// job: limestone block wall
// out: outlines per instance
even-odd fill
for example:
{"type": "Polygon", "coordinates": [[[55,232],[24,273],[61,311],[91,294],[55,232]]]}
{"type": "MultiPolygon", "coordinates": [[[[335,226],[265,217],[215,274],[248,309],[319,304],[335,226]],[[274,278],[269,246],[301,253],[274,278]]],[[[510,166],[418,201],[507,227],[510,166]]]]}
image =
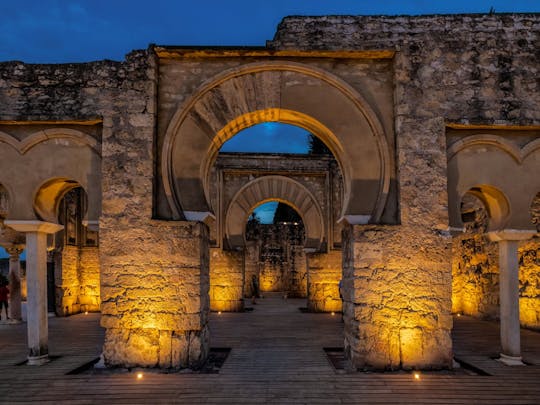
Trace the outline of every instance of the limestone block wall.
{"type": "Polygon", "coordinates": [[[448,238],[425,230],[395,226],[357,225],[345,228],[343,241],[348,241],[344,249],[343,284],[345,332],[345,349],[354,365],[359,368],[391,369],[402,368],[440,368],[450,367],[452,358],[450,331],[452,327],[452,319],[449,311],[451,274],[448,269],[448,238]]]}
{"type": "Polygon", "coordinates": [[[243,310],[244,266],[243,253],[234,251],[224,251],[219,248],[210,248],[210,310],[215,311],[230,311],[237,312],[243,310]]]}
{"type": "Polygon", "coordinates": [[[82,247],[80,250],[80,260],[79,269],[80,279],[79,302],[81,306],[81,312],[89,311],[90,312],[96,312],[100,310],[100,274],[99,251],[99,247],[82,247]]]}
{"type": "Polygon", "coordinates": [[[497,319],[499,315],[499,259],[497,243],[490,242],[484,234],[465,234],[453,238],[452,261],[452,312],[464,314],[486,319],[497,319]]]}
{"type": "Polygon", "coordinates": [[[288,17],[283,20],[270,46],[279,49],[299,49],[350,50],[383,49],[396,51],[393,66],[395,126],[400,218],[401,224],[395,227],[351,228],[343,239],[345,245],[344,276],[348,292],[344,301],[345,319],[345,347],[355,366],[380,368],[415,367],[451,367],[451,284],[450,241],[448,233],[448,201],[445,127],[448,123],[527,126],[540,124],[536,77],[537,63],[536,45],[540,30],[540,23],[536,15],[505,15],[483,15],[370,17],[360,16],[288,17]]]}
{"type": "Polygon", "coordinates": [[[306,298],[308,293],[308,281],[307,260],[303,245],[294,245],[290,247],[290,261],[289,280],[288,297],[295,298],[306,298]]]}
{"type": "Polygon", "coordinates": [[[284,262],[280,260],[275,260],[275,257],[270,257],[260,261],[259,283],[261,292],[274,292],[285,291],[287,279],[288,262],[284,262]]]}
{"type": "Polygon", "coordinates": [[[316,312],[330,312],[342,310],[342,303],[339,292],[339,282],[342,277],[342,251],[332,251],[328,253],[313,253],[307,254],[308,280],[307,291],[308,289],[307,300],[307,306],[309,311],[316,312]]]}
{"type": "Polygon", "coordinates": [[[99,247],[85,247],[81,248],[76,246],[66,245],[55,255],[55,280],[56,302],[56,312],[60,317],[87,311],[92,312],[96,312],[100,310],[100,280],[99,247]]]}
{"type": "Polygon", "coordinates": [[[67,316],[81,312],[79,300],[80,284],[79,276],[80,256],[79,247],[66,245],[56,256],[55,266],[56,313],[60,316],[67,316]]]}
{"type": "Polygon", "coordinates": [[[248,241],[245,248],[244,253],[244,297],[250,298],[253,296],[252,281],[252,276],[259,277],[259,247],[257,242],[248,241]]]}
{"type": "MultiPolygon", "coordinates": [[[[484,234],[466,234],[453,239],[452,273],[453,277],[452,308],[453,313],[461,313],[482,319],[499,319],[499,266],[498,247],[496,243],[490,242],[484,234]]],[[[540,241],[537,237],[528,241],[520,242],[519,255],[520,321],[522,326],[533,329],[540,329],[540,254],[540,241]]]]}
{"type": "Polygon", "coordinates": [[[102,315],[101,324],[106,330],[103,354],[106,364],[112,366],[136,366],[169,368],[192,367],[204,360],[208,352],[209,264],[207,227],[202,223],[153,221],[146,226],[132,227],[127,230],[106,226],[102,231],[101,240],[116,240],[122,243],[107,244],[100,249],[102,264],[101,280],[102,290],[102,315]]]}

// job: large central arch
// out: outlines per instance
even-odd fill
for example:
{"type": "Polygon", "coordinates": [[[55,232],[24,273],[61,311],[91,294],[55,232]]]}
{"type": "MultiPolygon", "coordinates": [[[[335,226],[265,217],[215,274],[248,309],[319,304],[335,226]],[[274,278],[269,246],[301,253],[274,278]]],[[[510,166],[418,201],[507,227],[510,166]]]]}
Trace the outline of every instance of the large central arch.
{"type": "Polygon", "coordinates": [[[323,217],[321,209],[315,198],[308,189],[296,181],[283,176],[265,176],[252,181],[239,190],[233,198],[227,210],[225,221],[226,227],[225,235],[230,248],[238,248],[244,245],[245,225],[249,215],[256,206],[266,201],[275,200],[290,204],[301,216],[305,227],[306,235],[305,247],[319,250],[325,237],[323,217]]]}
{"type": "Polygon", "coordinates": [[[317,135],[333,152],[340,166],[344,179],[344,201],[342,215],[354,223],[378,222],[385,206],[390,183],[391,171],[390,152],[382,126],[375,114],[359,93],[342,80],[323,70],[297,63],[278,61],[253,63],[226,71],[207,82],[175,113],[166,131],[162,152],[162,172],[164,188],[174,219],[199,219],[203,212],[213,211],[208,199],[208,183],[209,171],[221,146],[240,130],[263,122],[274,121],[297,125],[317,135]]]}

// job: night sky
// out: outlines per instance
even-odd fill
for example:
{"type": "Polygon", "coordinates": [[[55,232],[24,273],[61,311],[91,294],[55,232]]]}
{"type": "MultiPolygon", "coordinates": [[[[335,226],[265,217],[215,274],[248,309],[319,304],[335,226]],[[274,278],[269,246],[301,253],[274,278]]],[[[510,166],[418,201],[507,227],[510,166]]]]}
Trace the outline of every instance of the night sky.
{"type": "MultiPolygon", "coordinates": [[[[146,49],[149,44],[168,45],[193,45],[264,46],[266,40],[272,39],[278,23],[287,15],[323,15],[334,14],[373,15],[479,13],[487,13],[493,8],[495,12],[540,12],[540,0],[491,0],[415,1],[393,0],[370,1],[354,0],[274,0],[270,1],[254,0],[201,0],[197,1],[167,0],[142,1],[136,0],[0,0],[0,61],[18,60],[29,63],[51,63],[84,62],[103,59],[122,60],[127,53],[134,49],[146,49]]],[[[305,131],[269,123],[246,130],[242,135],[246,139],[234,139],[226,146],[232,151],[275,151],[300,152],[306,149],[305,131]],[[288,149],[276,149],[276,145],[287,145],[288,149]]]]}
{"type": "Polygon", "coordinates": [[[122,60],[125,54],[134,49],[144,49],[151,43],[162,45],[264,45],[266,40],[272,39],[278,23],[287,15],[314,15],[337,14],[368,15],[475,13],[488,13],[492,7],[497,12],[540,12],[540,1],[536,0],[467,0],[440,1],[436,0],[413,1],[397,0],[367,1],[363,0],[199,0],[195,1],[171,0],[142,1],[138,0],[0,0],[0,61],[19,60],[30,63],[80,62],[105,59],[122,60]]]}

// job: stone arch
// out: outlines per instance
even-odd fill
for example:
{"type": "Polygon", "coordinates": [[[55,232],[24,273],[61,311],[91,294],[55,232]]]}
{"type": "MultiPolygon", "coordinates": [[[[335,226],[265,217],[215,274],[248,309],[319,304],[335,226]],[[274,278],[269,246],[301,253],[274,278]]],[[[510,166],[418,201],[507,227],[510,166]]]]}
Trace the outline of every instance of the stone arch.
{"type": "Polygon", "coordinates": [[[276,121],[300,126],[314,133],[329,147],[340,164],[344,178],[344,195],[343,214],[363,221],[377,222],[384,211],[390,183],[391,167],[389,147],[381,124],[373,111],[359,93],[342,80],[325,71],[298,63],[278,61],[253,63],[229,70],[209,80],[175,113],[168,127],[163,144],[161,166],[165,193],[175,219],[185,218],[190,219],[200,216],[200,212],[210,211],[207,188],[208,172],[221,145],[243,128],[267,121],[276,121]]]}
{"type": "Polygon", "coordinates": [[[55,139],[69,139],[75,142],[89,147],[100,156],[99,142],[91,136],[81,131],[67,128],[51,128],[38,131],[31,134],[20,141],[11,135],[4,132],[0,131],[0,142],[7,143],[15,149],[22,155],[26,153],[31,149],[37,145],[48,140],[55,139]]]}
{"type": "Polygon", "coordinates": [[[317,201],[308,189],[296,181],[286,177],[285,176],[266,176],[253,180],[238,191],[231,201],[227,210],[225,220],[225,236],[230,248],[240,248],[244,246],[245,240],[245,225],[248,217],[255,207],[267,201],[280,201],[291,205],[301,216],[305,229],[305,248],[320,249],[325,237],[325,230],[322,211],[317,201]]]}
{"type": "Polygon", "coordinates": [[[58,221],[57,215],[60,202],[67,192],[78,187],[82,187],[77,181],[66,178],[54,178],[46,181],[39,187],[34,196],[34,210],[37,217],[45,222],[57,223],[58,221]]]}
{"type": "MultiPolygon", "coordinates": [[[[504,193],[494,186],[484,184],[475,186],[466,191],[466,193],[461,196],[461,202],[467,193],[468,194],[476,198],[482,202],[489,216],[488,227],[487,231],[503,229],[508,221],[510,214],[510,205],[507,198],[504,193]]],[[[462,220],[460,217],[460,223],[462,220]]]]}

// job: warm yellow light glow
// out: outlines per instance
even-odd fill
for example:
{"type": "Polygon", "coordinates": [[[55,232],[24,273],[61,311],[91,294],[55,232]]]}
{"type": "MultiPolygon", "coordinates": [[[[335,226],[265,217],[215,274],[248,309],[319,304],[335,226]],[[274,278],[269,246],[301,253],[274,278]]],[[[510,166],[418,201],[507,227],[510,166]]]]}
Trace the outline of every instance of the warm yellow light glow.
{"type": "Polygon", "coordinates": [[[222,313],[222,311],[218,311],[218,314],[221,315],[222,313]]]}
{"type": "Polygon", "coordinates": [[[334,316],[335,316],[335,312],[331,312],[331,315],[334,316]]]}
{"type": "Polygon", "coordinates": [[[415,371],[414,376],[415,380],[420,380],[420,373],[416,372],[415,371]]]}
{"type": "Polygon", "coordinates": [[[462,315],[459,313],[458,312],[457,317],[460,317],[462,315]]]}
{"type": "Polygon", "coordinates": [[[137,379],[139,379],[139,380],[143,378],[143,374],[144,373],[141,372],[137,373],[137,379]]]}
{"type": "Polygon", "coordinates": [[[83,314],[88,315],[88,311],[84,311],[86,312],[83,314]]]}

